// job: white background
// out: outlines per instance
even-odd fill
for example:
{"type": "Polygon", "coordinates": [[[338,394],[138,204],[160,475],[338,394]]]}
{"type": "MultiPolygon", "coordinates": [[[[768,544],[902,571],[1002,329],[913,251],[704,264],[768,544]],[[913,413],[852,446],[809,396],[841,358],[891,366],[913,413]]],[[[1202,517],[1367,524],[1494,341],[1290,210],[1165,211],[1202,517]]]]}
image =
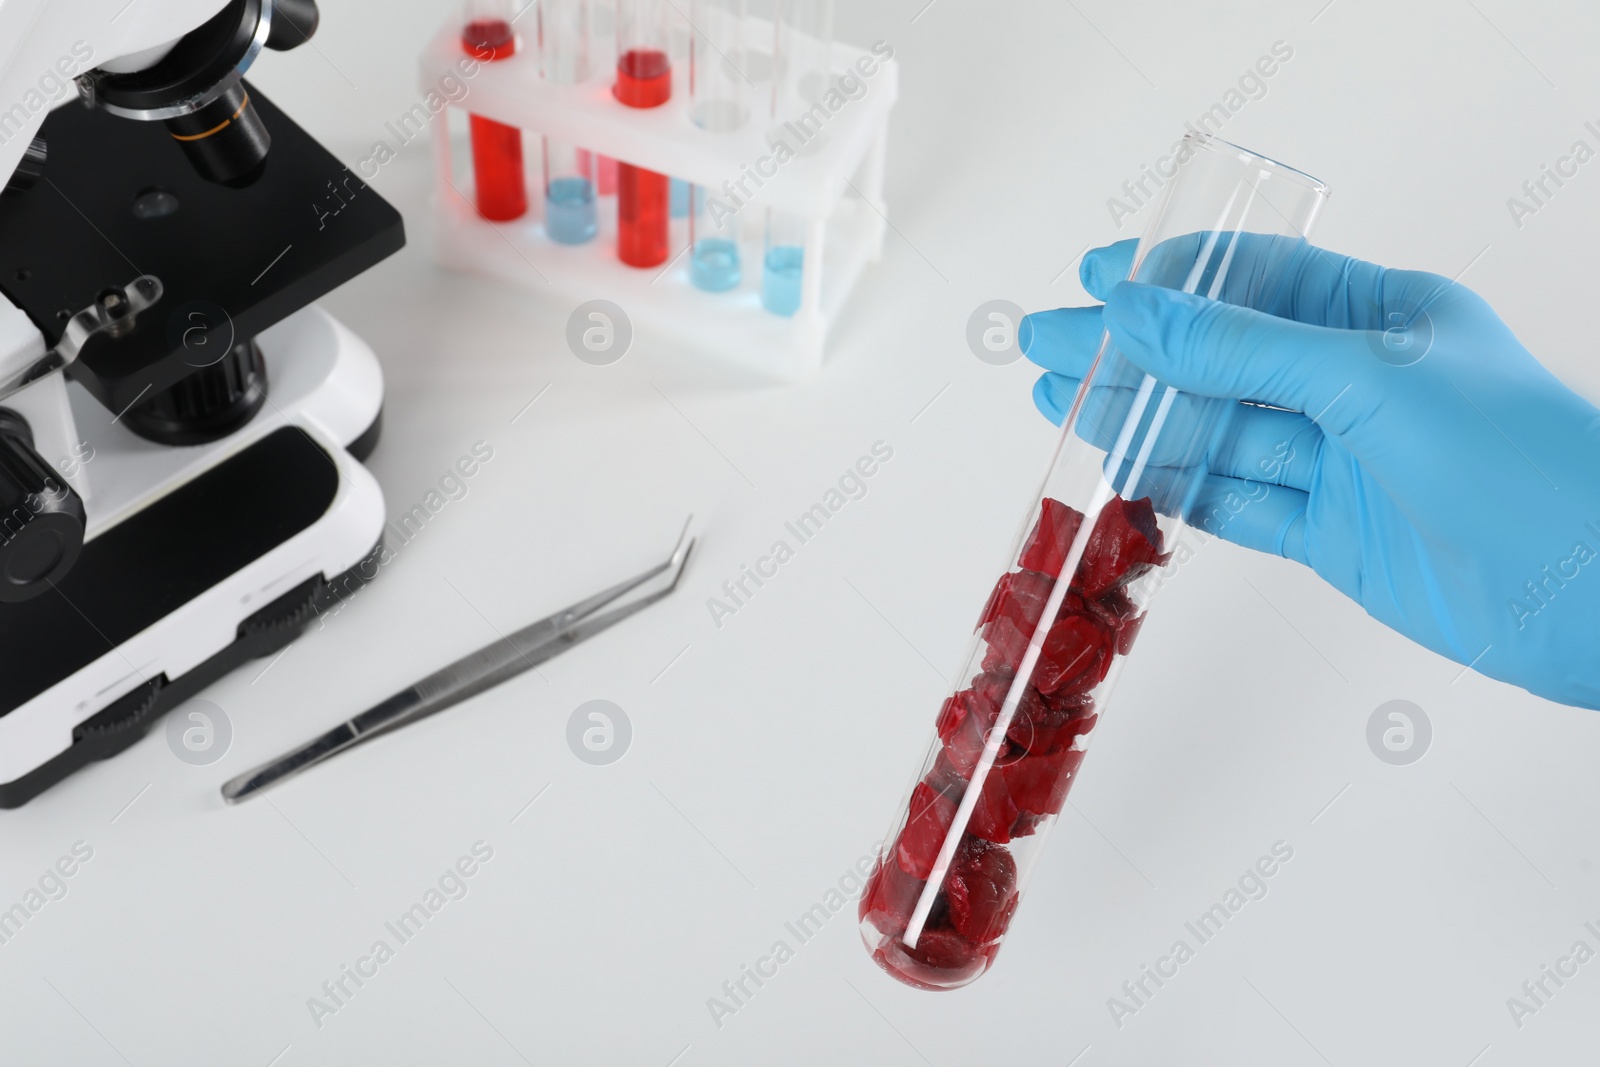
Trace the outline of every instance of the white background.
{"type": "MultiPolygon", "coordinates": [[[[1085,301],[1070,264],[1085,246],[1139,233],[1148,213],[1114,227],[1104,203],[1280,39],[1295,53],[1223,134],[1321,176],[1334,189],[1318,241],[1367,259],[1456,275],[1490,299],[1534,352],[1580,391],[1600,397],[1591,325],[1600,215],[1600,161],[1517,229],[1505,201],[1600,119],[1593,7],[1491,0],[1177,2],[862,0],[839,14],[843,40],[892,42],[904,69],[888,172],[890,244],[847,310],[819,380],[775,388],[649,334],[611,368],[580,363],[562,340],[571,306],[531,292],[443,273],[431,265],[428,145],[414,142],[372,184],[407,215],[408,247],[325,302],[380,353],[389,380],[385,439],[371,462],[397,518],[481,439],[495,457],[357,601],[274,663],[244,669],[207,692],[235,729],[231,752],[209,768],[177,761],[160,731],[0,819],[0,904],[9,905],[79,839],[94,856],[0,954],[0,1062],[22,1064],[939,1064],[1561,1064],[1591,1061],[1600,1029],[1600,961],[1590,963],[1519,1031],[1505,1001],[1599,922],[1600,719],[1470,674],[1386,631],[1304,569],[1220,544],[1207,547],[1162,595],[993,972],[960,993],[917,993],[876,970],[843,911],[720,1029],[706,1003],[810,909],[888,827],[985,594],[1046,463],[1055,433],[1030,407],[1028,365],[985,366],[965,346],[967,315],[996,297],[1036,309],[1085,301]],[[652,562],[692,510],[702,545],[676,598],[527,676],[234,809],[221,805],[217,785],[460,654],[652,562]],[[1106,1003],[1279,839],[1295,854],[1253,902],[1119,1030],[1106,1003]],[[881,439],[895,454],[854,501],[719,630],[705,603],[881,439]],[[306,1003],[480,838],[495,850],[469,886],[319,1029],[306,1003]],[[1418,764],[1392,768],[1367,750],[1366,719],[1389,699],[1414,700],[1432,717],[1434,745],[1418,764]],[[593,768],[567,750],[567,716],[597,697],[627,709],[635,739],[621,763],[593,768]]],[[[414,56],[447,12],[444,4],[327,1],[314,48],[264,56],[252,76],[275,101],[352,164],[417,97],[414,56]]]]}

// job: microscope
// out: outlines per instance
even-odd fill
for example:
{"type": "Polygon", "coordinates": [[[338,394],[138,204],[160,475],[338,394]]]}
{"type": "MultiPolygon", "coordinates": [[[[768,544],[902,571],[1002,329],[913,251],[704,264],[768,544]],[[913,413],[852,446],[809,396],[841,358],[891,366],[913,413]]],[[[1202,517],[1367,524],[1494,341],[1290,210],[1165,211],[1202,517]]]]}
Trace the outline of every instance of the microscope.
{"type": "Polygon", "coordinates": [[[371,349],[312,302],[404,246],[402,217],[243,78],[263,49],[286,50],[308,41],[319,22],[316,0],[7,0],[0,10],[0,371],[0,807],[16,807],[88,762],[113,756],[141,737],[158,717],[249,659],[275,655],[325,609],[377,574],[385,512],[380,486],[362,464],[379,437],[384,378],[371,349]]]}

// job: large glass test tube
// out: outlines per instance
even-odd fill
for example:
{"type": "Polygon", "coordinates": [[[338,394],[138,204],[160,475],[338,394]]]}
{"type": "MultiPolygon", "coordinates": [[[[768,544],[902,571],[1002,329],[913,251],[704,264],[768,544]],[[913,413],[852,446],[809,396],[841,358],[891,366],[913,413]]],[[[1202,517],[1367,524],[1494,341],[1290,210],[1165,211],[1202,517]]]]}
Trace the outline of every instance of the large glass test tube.
{"type": "MultiPolygon", "coordinates": [[[[545,225],[548,236],[559,244],[578,245],[593,239],[597,231],[596,193],[592,155],[577,146],[545,136],[543,142],[545,225]]],[[[575,85],[588,79],[590,68],[590,21],[588,0],[538,0],[538,23],[543,77],[554,84],[575,85]]]]}
{"type": "MultiPolygon", "coordinates": [[[[637,108],[655,108],[669,101],[671,94],[670,36],[668,18],[670,0],[618,0],[616,8],[617,38],[617,73],[613,93],[622,104],[637,108]]],[[[669,253],[670,177],[622,161],[617,172],[618,217],[618,256],[623,262],[636,267],[654,267],[666,262],[669,253]]]]}
{"type": "MultiPolygon", "coordinates": [[[[833,30],[834,0],[778,0],[774,48],[775,67],[769,138],[785,142],[797,155],[816,150],[826,136],[825,125],[830,114],[821,103],[829,80],[833,30]]],[[[765,239],[762,287],[762,305],[772,313],[792,317],[802,304],[806,221],[775,209],[768,209],[765,239]]]]}
{"type": "MultiPolygon", "coordinates": [[[[1050,473],[1007,558],[1011,563],[983,608],[958,688],[939,710],[935,735],[860,903],[861,930],[869,950],[883,969],[912,986],[943,990],[971,983],[992,964],[1047,832],[1060,814],[1117,675],[1188,522],[1205,523],[1208,459],[1228,434],[1239,403],[1184,394],[1141,372],[1114,347],[1107,336],[1067,415],[1050,473]]],[[[1286,313],[1288,282],[1314,249],[1304,240],[1326,197],[1326,187],[1307,175],[1213,137],[1189,135],[1177,155],[1177,174],[1134,257],[1131,279],[1276,313],[1286,313]]]]}
{"type": "MultiPolygon", "coordinates": [[[[742,62],[746,0],[693,0],[691,7],[690,69],[691,117],[698,127],[713,133],[727,133],[741,128],[749,118],[747,82],[737,63],[742,62]]],[[[698,186],[694,190],[690,213],[691,241],[691,279],[698,288],[719,293],[739,286],[742,275],[736,223],[733,217],[720,217],[714,206],[719,202],[698,186]]]]}

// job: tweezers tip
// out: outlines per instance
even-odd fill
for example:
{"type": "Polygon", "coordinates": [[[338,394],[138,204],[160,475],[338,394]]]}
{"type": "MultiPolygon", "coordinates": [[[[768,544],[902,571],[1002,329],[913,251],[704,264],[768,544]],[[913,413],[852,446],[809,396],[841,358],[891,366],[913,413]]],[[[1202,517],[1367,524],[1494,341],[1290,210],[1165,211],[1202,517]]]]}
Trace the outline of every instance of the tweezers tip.
{"type": "Polygon", "coordinates": [[[676,568],[672,576],[671,582],[667,588],[668,593],[675,590],[687,568],[687,562],[697,544],[697,539],[691,539],[683,546],[681,556],[676,559],[676,568]]]}
{"type": "Polygon", "coordinates": [[[681,567],[682,562],[687,556],[688,551],[693,545],[693,540],[686,541],[694,517],[692,512],[686,520],[675,545],[674,550],[669,559],[669,565],[681,567]]]}
{"type": "Polygon", "coordinates": [[[237,804],[261,791],[262,786],[254,779],[258,771],[252,771],[247,774],[237,776],[223,783],[219,790],[224,801],[230,805],[237,804]]]}

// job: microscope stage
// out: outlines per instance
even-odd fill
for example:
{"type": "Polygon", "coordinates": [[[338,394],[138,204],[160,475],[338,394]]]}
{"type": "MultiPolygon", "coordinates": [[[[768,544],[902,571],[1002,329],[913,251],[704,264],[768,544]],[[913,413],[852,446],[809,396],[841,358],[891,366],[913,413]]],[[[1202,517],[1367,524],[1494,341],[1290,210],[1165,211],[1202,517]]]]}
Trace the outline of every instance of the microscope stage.
{"type": "Polygon", "coordinates": [[[94,302],[101,291],[147,273],[160,279],[165,293],[126,337],[93,336],[68,374],[113,412],[121,412],[142,397],[158,393],[195,371],[195,326],[223,332],[210,340],[212,351],[251,338],[384,259],[404,245],[403,223],[396,210],[247,82],[250,99],[273,139],[262,177],[243,189],[219,185],[200,178],[161,123],[134,121],[72,104],[55,109],[40,130],[49,150],[43,174],[27,191],[0,198],[0,291],[25,312],[53,347],[72,314],[94,302]]]}

